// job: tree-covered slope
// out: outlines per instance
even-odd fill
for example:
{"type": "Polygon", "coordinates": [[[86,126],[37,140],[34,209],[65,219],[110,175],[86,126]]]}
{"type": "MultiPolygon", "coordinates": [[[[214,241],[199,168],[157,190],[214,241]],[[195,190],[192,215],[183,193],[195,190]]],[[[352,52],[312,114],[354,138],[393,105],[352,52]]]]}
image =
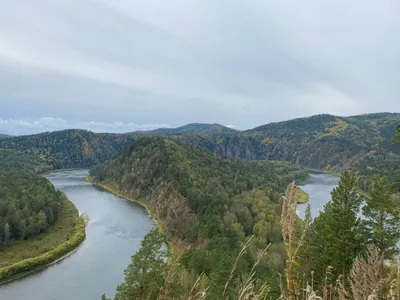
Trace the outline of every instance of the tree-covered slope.
{"type": "Polygon", "coordinates": [[[173,136],[172,139],[199,146],[209,151],[219,153],[226,156],[262,160],[262,159],[287,161],[312,168],[340,171],[344,169],[351,169],[358,171],[360,175],[370,176],[374,174],[379,175],[392,175],[391,179],[400,181],[400,173],[397,167],[400,162],[400,148],[392,144],[392,138],[395,134],[396,127],[400,122],[400,114],[383,113],[348,117],[338,117],[330,115],[320,115],[276,123],[269,124],[244,132],[222,136],[215,135],[201,136],[173,136]]]}
{"type": "Polygon", "coordinates": [[[49,133],[45,133],[34,135],[13,137],[11,138],[4,138],[0,140],[0,148],[14,150],[24,153],[35,159],[56,169],[67,168],[79,168],[88,167],[100,163],[117,155],[132,139],[125,135],[97,134],[84,130],[64,130],[49,133]]]}
{"type": "Polygon", "coordinates": [[[138,131],[133,133],[136,134],[141,135],[162,136],[180,135],[189,134],[207,135],[224,134],[230,134],[238,132],[237,130],[218,124],[195,123],[191,123],[180,127],[174,128],[161,128],[153,130],[145,131],[138,131]]]}
{"type": "Polygon", "coordinates": [[[282,244],[279,219],[282,199],[281,195],[286,185],[294,179],[304,178],[307,172],[300,167],[284,162],[245,160],[224,157],[160,137],[143,137],[135,141],[116,159],[104,165],[93,167],[90,172],[96,182],[128,197],[144,201],[162,224],[171,241],[179,241],[193,246],[184,251],[182,263],[189,272],[204,273],[211,280],[215,279],[212,289],[217,298],[225,282],[219,282],[223,277],[216,274],[229,273],[232,265],[243,244],[250,235],[255,235],[252,244],[255,256],[246,258],[247,262],[239,268],[234,280],[239,280],[239,274],[249,271],[258,249],[264,248],[269,242],[274,244],[273,256],[274,264],[266,267],[267,259],[260,264],[264,278],[282,270],[284,254],[282,244]]]}
{"type": "Polygon", "coordinates": [[[23,152],[54,168],[75,168],[88,167],[114,158],[128,145],[137,138],[143,135],[159,135],[167,137],[172,140],[184,143],[194,147],[199,147],[210,152],[216,152],[224,156],[260,160],[275,160],[286,161],[307,167],[337,171],[348,169],[355,170],[369,182],[369,178],[374,175],[388,175],[394,181],[400,181],[400,172],[398,166],[400,162],[400,148],[392,143],[392,139],[396,132],[396,128],[400,123],[400,114],[381,113],[347,117],[340,117],[329,115],[320,115],[264,125],[244,132],[240,132],[215,124],[191,124],[173,129],[159,129],[154,131],[123,134],[95,133],[83,130],[70,130],[27,136],[22,136],[0,139],[0,148],[16,150],[23,152]]]}
{"type": "Polygon", "coordinates": [[[14,241],[24,239],[39,234],[44,231],[55,222],[62,207],[62,194],[55,190],[54,186],[46,179],[36,174],[46,169],[48,167],[43,165],[22,154],[7,150],[0,150],[0,248],[6,246],[14,241]]]}

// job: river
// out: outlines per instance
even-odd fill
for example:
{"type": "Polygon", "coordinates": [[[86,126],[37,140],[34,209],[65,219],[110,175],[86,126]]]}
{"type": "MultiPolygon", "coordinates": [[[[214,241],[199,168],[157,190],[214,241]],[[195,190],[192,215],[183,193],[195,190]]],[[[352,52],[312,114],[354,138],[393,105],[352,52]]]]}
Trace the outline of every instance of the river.
{"type": "MultiPolygon", "coordinates": [[[[72,299],[81,300],[99,300],[103,292],[109,297],[114,295],[116,286],[123,280],[123,271],[130,261],[130,256],[139,248],[141,240],[155,225],[143,207],[125,200],[85,182],[86,170],[53,172],[47,178],[59,189],[65,192],[69,199],[74,202],[80,213],[88,213],[90,220],[86,230],[87,238],[75,253],[59,262],[31,275],[4,285],[0,285],[0,300],[68,300],[72,299]]],[[[335,175],[311,173],[305,184],[300,187],[309,194],[309,200],[312,210],[312,216],[316,217],[330,198],[330,192],[338,184],[339,178],[335,175]]],[[[298,205],[298,213],[300,217],[304,217],[305,205],[298,205]]]]}
{"type": "Polygon", "coordinates": [[[140,247],[140,243],[144,236],[154,227],[154,223],[145,210],[137,204],[127,201],[95,187],[84,180],[89,173],[85,170],[76,170],[53,173],[46,177],[59,189],[65,192],[69,199],[74,202],[80,213],[87,213],[90,219],[86,230],[87,238],[75,253],[57,263],[39,271],[34,274],[0,286],[0,300],[68,300],[72,299],[81,300],[99,300],[103,292],[109,297],[114,295],[116,286],[123,281],[123,271],[129,263],[131,255],[140,247]]]}
{"type": "Polygon", "coordinates": [[[331,174],[319,173],[311,172],[305,184],[299,186],[301,189],[309,194],[309,202],[306,204],[302,204],[297,206],[297,212],[300,217],[304,220],[305,210],[309,203],[311,207],[311,212],[312,218],[317,217],[322,210],[325,204],[329,201],[331,197],[330,192],[339,184],[339,177],[331,174]]]}

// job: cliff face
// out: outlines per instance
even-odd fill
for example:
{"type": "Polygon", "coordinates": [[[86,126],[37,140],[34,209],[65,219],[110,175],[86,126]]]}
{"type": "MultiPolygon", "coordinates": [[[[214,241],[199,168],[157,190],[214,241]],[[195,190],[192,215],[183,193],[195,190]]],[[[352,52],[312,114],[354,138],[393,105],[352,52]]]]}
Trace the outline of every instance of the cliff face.
{"type": "MultiPolygon", "coordinates": [[[[213,136],[172,136],[171,139],[198,146],[208,151],[231,157],[264,160],[278,160],[291,162],[312,168],[340,171],[347,169],[353,169],[361,175],[369,175],[368,170],[373,168],[380,175],[388,175],[394,172],[387,172],[393,164],[400,164],[400,147],[391,144],[391,140],[396,132],[396,126],[400,121],[400,114],[393,114],[383,113],[351,117],[337,117],[329,115],[321,115],[261,126],[249,131],[229,135],[213,136]]],[[[395,177],[400,180],[400,173],[395,177]]]]}
{"type": "Polygon", "coordinates": [[[306,176],[306,171],[300,167],[284,162],[254,161],[224,158],[218,155],[162,138],[152,137],[146,137],[138,139],[123,152],[120,156],[106,164],[91,168],[90,172],[101,184],[106,185],[131,198],[144,200],[151,210],[163,222],[163,226],[170,238],[184,240],[194,240],[200,232],[211,231],[219,231],[224,225],[219,223],[230,204],[230,199],[247,191],[262,187],[269,187],[274,189],[281,190],[292,180],[306,176]],[[209,226],[214,228],[204,229],[209,226]]]}

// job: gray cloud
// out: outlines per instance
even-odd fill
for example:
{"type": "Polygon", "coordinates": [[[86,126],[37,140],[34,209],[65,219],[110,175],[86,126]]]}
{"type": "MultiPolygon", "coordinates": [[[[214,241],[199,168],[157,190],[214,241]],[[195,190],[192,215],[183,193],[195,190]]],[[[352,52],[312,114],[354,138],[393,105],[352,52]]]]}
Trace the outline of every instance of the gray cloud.
{"type": "Polygon", "coordinates": [[[170,128],[171,126],[167,124],[141,124],[118,122],[114,122],[110,123],[93,121],[87,122],[67,122],[66,120],[59,118],[47,117],[43,117],[39,119],[22,119],[18,120],[14,119],[0,119],[0,132],[11,135],[33,134],[33,133],[67,129],[72,127],[90,130],[94,132],[109,132],[113,133],[124,132],[131,132],[141,130],[150,130],[160,128],[170,128]]]}
{"type": "MultiPolygon", "coordinates": [[[[320,113],[344,115],[381,111],[399,111],[400,39],[400,2],[395,0],[371,1],[235,1],[165,1],[84,0],[80,1],[60,0],[0,1],[0,80],[1,130],[11,132],[11,125],[3,120],[42,120],[45,115],[64,122],[53,129],[88,125],[91,120],[96,120],[101,124],[141,124],[168,124],[176,126],[191,122],[217,122],[223,124],[236,124],[236,128],[243,129],[274,121],[320,113]]],[[[126,126],[99,125],[100,130],[127,131],[126,126]]],[[[35,125],[29,132],[52,130],[52,127],[35,125]]]]}

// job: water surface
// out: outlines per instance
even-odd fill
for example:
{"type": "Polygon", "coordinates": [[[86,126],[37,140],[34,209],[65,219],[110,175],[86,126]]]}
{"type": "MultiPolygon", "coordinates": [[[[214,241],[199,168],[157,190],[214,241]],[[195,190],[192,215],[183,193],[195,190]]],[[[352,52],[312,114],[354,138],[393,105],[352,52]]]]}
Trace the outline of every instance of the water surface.
{"type": "Polygon", "coordinates": [[[317,217],[323,209],[324,205],[331,199],[331,191],[338,185],[340,178],[337,176],[332,174],[318,173],[310,173],[309,177],[304,185],[300,185],[300,188],[309,194],[309,201],[307,204],[297,205],[297,211],[299,216],[304,219],[305,211],[308,203],[311,207],[311,212],[312,218],[317,217]]]}
{"type": "Polygon", "coordinates": [[[59,262],[31,275],[0,286],[0,300],[88,300],[95,299],[99,300],[102,294],[106,293],[108,297],[113,296],[116,287],[123,279],[123,271],[129,263],[131,255],[139,249],[141,240],[154,226],[153,220],[149,217],[145,209],[137,204],[127,201],[95,187],[85,181],[84,177],[88,175],[87,169],[52,173],[46,177],[59,189],[65,192],[68,197],[76,206],[80,213],[88,213],[90,220],[86,229],[87,238],[75,253],[59,262]]]}
{"type": "MultiPolygon", "coordinates": [[[[69,199],[75,203],[80,213],[88,213],[90,220],[86,232],[88,237],[73,255],[51,266],[31,275],[4,285],[0,285],[0,300],[81,300],[99,299],[104,292],[109,297],[114,295],[115,288],[123,279],[123,271],[130,261],[130,256],[139,248],[141,240],[155,225],[142,206],[127,201],[95,187],[85,182],[84,178],[87,174],[86,170],[54,172],[47,177],[57,188],[65,192],[69,199]]],[[[300,187],[309,194],[309,202],[311,206],[314,219],[323,208],[324,204],[330,200],[330,193],[338,184],[339,178],[335,175],[311,173],[306,183],[300,187]]],[[[306,205],[298,205],[298,215],[303,218],[306,205]]]]}

